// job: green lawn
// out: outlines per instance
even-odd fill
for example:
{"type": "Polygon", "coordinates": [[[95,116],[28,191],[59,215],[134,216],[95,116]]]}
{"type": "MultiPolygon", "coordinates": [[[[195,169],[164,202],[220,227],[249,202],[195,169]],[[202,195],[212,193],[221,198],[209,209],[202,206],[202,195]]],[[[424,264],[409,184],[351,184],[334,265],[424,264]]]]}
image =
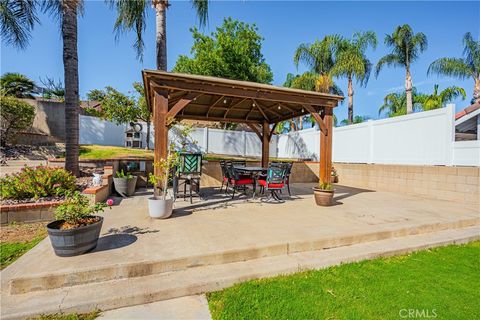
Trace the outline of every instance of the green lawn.
{"type": "Polygon", "coordinates": [[[385,258],[341,265],[320,270],[310,271],[267,279],[250,281],[207,295],[213,319],[396,319],[408,318],[408,311],[419,318],[454,319],[480,319],[480,241],[465,245],[444,247],[397,257],[385,258]]]}
{"type": "Polygon", "coordinates": [[[0,269],[4,268],[13,262],[22,255],[29,250],[39,243],[44,237],[39,237],[32,240],[33,241],[24,242],[4,243],[0,243],[0,269]]]}
{"type": "Polygon", "coordinates": [[[153,159],[153,151],[149,150],[129,148],[109,146],[91,145],[82,145],[80,148],[80,159],[110,159],[114,158],[137,157],[142,157],[149,159],[153,159]]]}

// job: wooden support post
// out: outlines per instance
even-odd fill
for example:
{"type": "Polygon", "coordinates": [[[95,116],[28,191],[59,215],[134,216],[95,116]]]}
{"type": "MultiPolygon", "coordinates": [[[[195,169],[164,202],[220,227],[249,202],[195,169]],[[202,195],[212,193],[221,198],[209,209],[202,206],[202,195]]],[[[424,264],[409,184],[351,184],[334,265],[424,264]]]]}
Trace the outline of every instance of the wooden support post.
{"type": "MultiPolygon", "coordinates": [[[[155,141],[154,142],[154,161],[157,162],[161,159],[166,159],[168,155],[168,129],[167,124],[168,102],[167,94],[163,93],[155,92],[154,96],[154,100],[153,121],[155,129],[154,134],[155,141]]],[[[160,175],[160,169],[155,167],[154,172],[155,175],[160,175]]]]}
{"type": "Polygon", "coordinates": [[[325,108],[323,115],[323,119],[326,128],[326,132],[320,131],[320,166],[319,179],[321,183],[331,183],[332,157],[332,150],[333,116],[333,112],[332,108],[325,108]]]}
{"type": "Polygon", "coordinates": [[[265,121],[263,122],[262,143],[262,167],[268,167],[269,159],[269,144],[270,140],[269,138],[270,134],[269,123],[265,121]]]}

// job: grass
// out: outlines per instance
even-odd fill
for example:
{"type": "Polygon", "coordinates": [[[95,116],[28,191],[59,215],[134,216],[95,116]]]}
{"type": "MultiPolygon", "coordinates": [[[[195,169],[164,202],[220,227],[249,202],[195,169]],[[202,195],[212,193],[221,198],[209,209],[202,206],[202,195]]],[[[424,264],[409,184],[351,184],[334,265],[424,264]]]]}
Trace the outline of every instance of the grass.
{"type": "Polygon", "coordinates": [[[267,279],[250,281],[207,295],[210,309],[213,319],[397,319],[408,318],[409,311],[418,318],[457,319],[480,319],[480,241],[464,245],[455,245],[389,258],[384,258],[341,265],[320,270],[310,271],[267,279]]]}
{"type": "Polygon", "coordinates": [[[96,310],[89,313],[81,314],[74,313],[70,314],[66,314],[60,313],[48,315],[42,315],[38,317],[29,319],[30,320],[91,320],[95,319],[100,315],[100,311],[96,310]]]}
{"type": "Polygon", "coordinates": [[[111,159],[118,158],[139,157],[149,159],[153,159],[153,151],[149,150],[129,148],[109,146],[91,145],[82,145],[80,148],[80,159],[111,159]]]}
{"type": "MultiPolygon", "coordinates": [[[[94,159],[98,160],[103,159],[108,159],[136,157],[140,158],[153,159],[153,150],[136,149],[132,148],[118,147],[112,146],[90,145],[82,145],[80,148],[80,159],[94,159]]],[[[233,156],[228,156],[216,154],[207,154],[202,158],[205,160],[215,161],[216,160],[235,160],[260,161],[260,158],[251,157],[233,156]]],[[[271,161],[291,161],[294,159],[284,159],[270,158],[271,161]]]]}
{"type": "Polygon", "coordinates": [[[0,268],[2,270],[40,242],[46,235],[44,224],[40,223],[35,224],[13,224],[2,227],[1,231],[0,254],[0,268]]]}

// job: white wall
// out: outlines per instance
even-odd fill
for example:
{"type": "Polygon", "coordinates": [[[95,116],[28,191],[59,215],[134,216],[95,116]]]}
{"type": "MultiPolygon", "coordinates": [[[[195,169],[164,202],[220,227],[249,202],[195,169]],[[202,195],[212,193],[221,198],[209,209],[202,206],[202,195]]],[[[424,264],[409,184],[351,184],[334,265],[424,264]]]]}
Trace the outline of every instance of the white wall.
{"type": "MultiPolygon", "coordinates": [[[[480,141],[464,141],[454,142],[454,106],[450,105],[445,108],[403,116],[366,122],[359,124],[334,128],[333,135],[333,162],[391,164],[480,166],[480,141]]],[[[261,156],[261,142],[255,133],[249,132],[202,128],[196,128],[192,134],[188,144],[192,150],[208,153],[245,156],[261,156]]],[[[316,127],[296,132],[272,136],[270,146],[270,157],[293,158],[319,160],[320,142],[320,133],[316,127]]],[[[98,144],[123,146],[125,126],[118,126],[113,123],[86,116],[80,116],[80,144],[98,144]]],[[[172,128],[169,132],[169,140],[178,142],[177,133],[172,128]]],[[[153,147],[154,130],[152,125],[151,146],[153,147]]],[[[146,135],[146,125],[143,125],[144,139],[146,135]]]]}
{"type": "Polygon", "coordinates": [[[95,117],[80,115],[79,122],[79,144],[95,144],[113,146],[124,146],[125,142],[125,135],[126,125],[117,125],[113,122],[105,121],[95,117]]]}

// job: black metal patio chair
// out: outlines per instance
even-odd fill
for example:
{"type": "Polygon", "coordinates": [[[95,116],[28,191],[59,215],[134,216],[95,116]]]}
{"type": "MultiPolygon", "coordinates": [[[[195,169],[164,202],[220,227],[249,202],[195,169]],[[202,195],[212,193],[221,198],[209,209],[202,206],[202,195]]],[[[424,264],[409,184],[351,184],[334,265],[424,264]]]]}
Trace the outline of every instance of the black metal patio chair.
{"type": "Polygon", "coordinates": [[[286,178],[286,169],[282,166],[269,166],[266,177],[265,179],[259,179],[258,184],[262,187],[264,191],[270,191],[270,193],[265,200],[267,202],[271,202],[272,200],[276,202],[283,202],[283,199],[278,195],[277,191],[281,191],[285,187],[286,183],[285,184],[286,178]]]}
{"type": "Polygon", "coordinates": [[[183,196],[184,200],[187,196],[187,184],[189,187],[189,191],[190,203],[192,203],[192,193],[194,192],[200,197],[200,183],[202,171],[202,153],[181,153],[180,156],[180,164],[176,172],[174,180],[174,200],[179,196],[183,196]],[[183,184],[183,193],[180,193],[180,189],[183,184]]]}

